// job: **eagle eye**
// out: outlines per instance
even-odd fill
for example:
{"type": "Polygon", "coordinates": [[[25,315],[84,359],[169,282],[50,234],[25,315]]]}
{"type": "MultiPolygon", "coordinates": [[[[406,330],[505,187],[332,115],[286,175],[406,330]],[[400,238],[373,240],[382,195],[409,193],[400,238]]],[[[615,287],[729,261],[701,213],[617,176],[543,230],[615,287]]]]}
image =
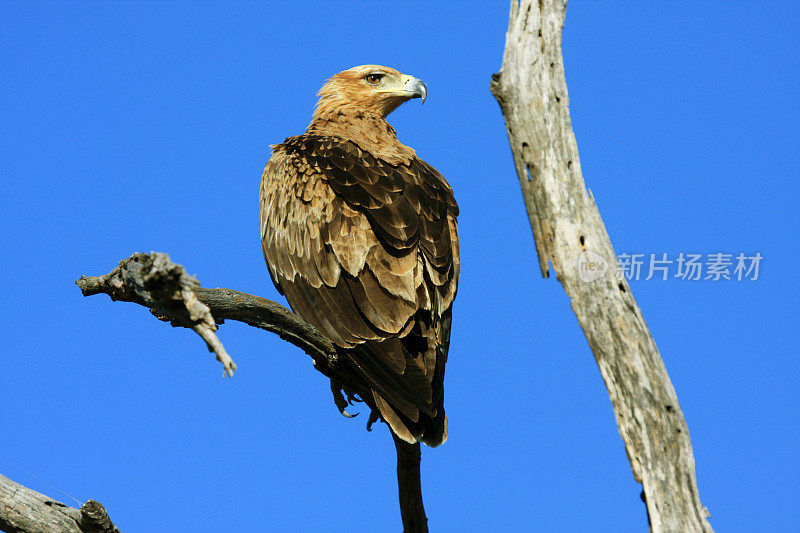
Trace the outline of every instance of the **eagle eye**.
{"type": "Polygon", "coordinates": [[[371,85],[377,85],[386,74],[379,72],[373,72],[366,75],[364,79],[371,85]]]}

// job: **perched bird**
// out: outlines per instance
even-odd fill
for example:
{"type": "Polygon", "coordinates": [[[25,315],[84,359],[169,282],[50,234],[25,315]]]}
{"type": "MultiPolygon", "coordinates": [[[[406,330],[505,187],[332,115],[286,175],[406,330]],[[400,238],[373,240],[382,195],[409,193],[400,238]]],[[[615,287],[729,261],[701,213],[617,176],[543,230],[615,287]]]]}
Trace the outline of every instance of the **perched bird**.
{"type": "Polygon", "coordinates": [[[450,186],[438,171],[417,157],[414,150],[398,141],[394,128],[386,121],[387,115],[408,99],[427,97],[424,82],[387,67],[366,64],[336,74],[322,86],[312,120],[305,133],[275,145],[263,173],[260,190],[261,235],[263,251],[273,281],[297,314],[330,338],[360,381],[358,386],[344,386],[349,397],[359,396],[372,410],[370,424],[381,417],[398,437],[409,443],[443,444],[447,437],[447,419],[443,405],[443,382],[449,345],[452,303],[455,298],[460,267],[456,218],[459,211],[450,186]]]}

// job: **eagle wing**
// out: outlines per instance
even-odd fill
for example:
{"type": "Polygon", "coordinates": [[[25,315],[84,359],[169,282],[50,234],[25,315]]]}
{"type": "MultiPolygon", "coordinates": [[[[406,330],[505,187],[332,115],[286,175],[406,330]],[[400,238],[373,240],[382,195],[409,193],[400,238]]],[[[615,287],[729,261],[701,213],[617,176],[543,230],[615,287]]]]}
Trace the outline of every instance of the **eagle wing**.
{"type": "Polygon", "coordinates": [[[449,342],[451,307],[456,291],[460,265],[456,220],[458,209],[450,186],[434,168],[416,157],[407,164],[393,165],[371,155],[353,142],[335,137],[301,135],[276,146],[263,174],[261,186],[261,225],[263,250],[273,281],[299,315],[322,331],[344,352],[371,389],[375,406],[400,437],[436,445],[444,441],[447,431],[443,405],[443,377],[449,342]]]}

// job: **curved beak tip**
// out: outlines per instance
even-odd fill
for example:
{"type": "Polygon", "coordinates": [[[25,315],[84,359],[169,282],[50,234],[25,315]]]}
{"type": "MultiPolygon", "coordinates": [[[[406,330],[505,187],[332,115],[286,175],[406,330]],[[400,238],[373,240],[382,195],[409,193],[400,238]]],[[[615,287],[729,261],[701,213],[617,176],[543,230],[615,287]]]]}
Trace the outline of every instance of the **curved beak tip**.
{"type": "Polygon", "coordinates": [[[422,98],[422,103],[423,105],[427,97],[427,88],[424,82],[416,78],[412,78],[407,88],[411,93],[411,98],[422,98]]]}

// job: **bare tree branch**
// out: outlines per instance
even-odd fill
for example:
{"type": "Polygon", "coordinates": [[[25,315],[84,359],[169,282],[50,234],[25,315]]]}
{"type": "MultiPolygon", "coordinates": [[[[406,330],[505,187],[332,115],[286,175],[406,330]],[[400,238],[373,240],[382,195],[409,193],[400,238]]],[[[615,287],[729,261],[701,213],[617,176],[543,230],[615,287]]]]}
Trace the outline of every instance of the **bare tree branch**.
{"type": "Polygon", "coordinates": [[[401,514],[405,533],[428,533],[427,519],[422,501],[420,470],[421,452],[419,443],[409,444],[392,433],[397,453],[397,474],[400,498],[401,514]]]}
{"type": "Polygon", "coordinates": [[[228,289],[203,289],[195,278],[188,275],[183,267],[170,261],[169,256],[163,253],[137,254],[119,262],[119,266],[106,275],[94,277],[83,276],[76,282],[84,296],[106,293],[114,300],[133,302],[148,307],[155,316],[176,326],[186,327],[197,331],[221,361],[227,374],[232,376],[236,366],[227,354],[215,334],[217,323],[221,324],[226,319],[236,320],[277,334],[282,338],[299,347],[314,359],[314,363],[328,370],[336,366],[338,359],[334,345],[312,326],[284,307],[267,299],[228,289]]]}
{"type": "Polygon", "coordinates": [[[712,532],[696,486],[695,465],[688,429],[675,392],[654,341],[626,281],[620,276],[616,256],[592,195],[586,189],[581,172],[576,141],[571,126],[561,46],[566,0],[512,0],[508,33],[501,71],[492,76],[491,89],[503,112],[516,168],[534,235],[541,273],[547,278],[550,263],[570,299],[574,311],[592,349],[611,398],[617,422],[636,480],[641,483],[652,532],[712,532]],[[580,266],[593,270],[581,275],[580,266]],[[596,268],[607,268],[598,274],[596,268]]]}
{"type": "MultiPolygon", "coordinates": [[[[221,361],[227,374],[231,376],[236,367],[225,351],[215,334],[218,325],[228,319],[242,322],[277,334],[283,339],[300,348],[313,359],[315,368],[330,379],[335,402],[341,413],[351,418],[345,410],[348,404],[341,392],[343,388],[358,391],[363,388],[359,379],[347,364],[340,364],[341,360],[334,344],[311,325],[283,306],[267,299],[224,288],[203,289],[195,278],[188,275],[183,267],[170,261],[169,256],[163,253],[138,253],[120,262],[117,268],[104,276],[90,277],[83,276],[76,282],[85,296],[103,293],[108,294],[112,299],[137,303],[149,308],[156,317],[173,325],[190,328],[198,332],[221,361]]],[[[398,484],[401,513],[406,532],[427,532],[427,521],[422,503],[420,480],[420,444],[400,446],[395,438],[398,457],[398,484]]]]}
{"type": "Polygon", "coordinates": [[[62,533],[120,533],[109,517],[104,507],[98,502],[90,500],[79,509],[71,507],[25,487],[0,474],[0,530],[9,533],[51,533],[55,531],[62,533]]]}
{"type": "Polygon", "coordinates": [[[200,285],[194,277],[188,275],[182,267],[171,262],[167,254],[155,253],[153,254],[135,254],[128,259],[121,262],[117,268],[105,276],[90,278],[84,276],[76,282],[81,288],[84,296],[105,292],[114,300],[119,300],[135,302],[149,307],[152,313],[161,320],[168,321],[174,326],[182,326],[192,329],[200,335],[206,343],[210,351],[214,352],[228,375],[233,376],[236,366],[215,334],[217,326],[209,308],[198,300],[194,290],[200,285]]]}

